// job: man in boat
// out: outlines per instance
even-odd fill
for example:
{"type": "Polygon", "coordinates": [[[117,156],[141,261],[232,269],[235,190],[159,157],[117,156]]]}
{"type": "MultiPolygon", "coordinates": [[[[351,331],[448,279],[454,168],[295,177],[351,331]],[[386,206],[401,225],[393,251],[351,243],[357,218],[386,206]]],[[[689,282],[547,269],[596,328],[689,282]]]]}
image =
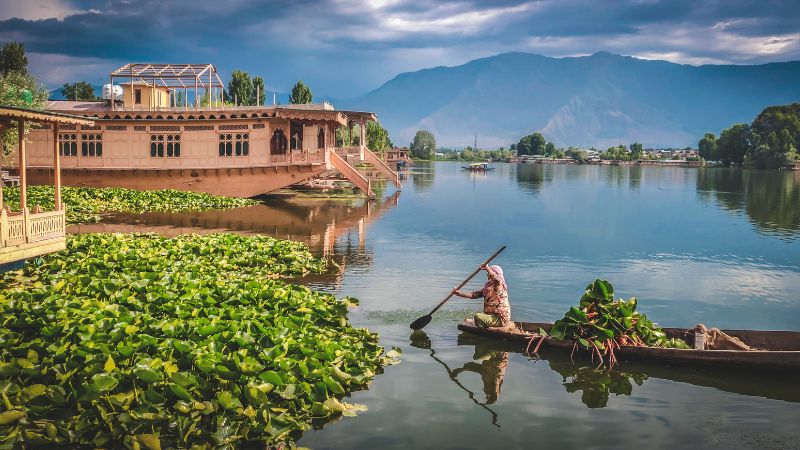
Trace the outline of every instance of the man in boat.
{"type": "Polygon", "coordinates": [[[474,316],[475,325],[483,328],[496,327],[504,327],[512,323],[506,282],[505,281],[502,268],[497,265],[488,266],[484,264],[481,268],[487,272],[487,280],[482,289],[476,291],[464,293],[454,288],[453,294],[466,299],[484,298],[484,309],[482,313],[476,313],[474,316]]]}

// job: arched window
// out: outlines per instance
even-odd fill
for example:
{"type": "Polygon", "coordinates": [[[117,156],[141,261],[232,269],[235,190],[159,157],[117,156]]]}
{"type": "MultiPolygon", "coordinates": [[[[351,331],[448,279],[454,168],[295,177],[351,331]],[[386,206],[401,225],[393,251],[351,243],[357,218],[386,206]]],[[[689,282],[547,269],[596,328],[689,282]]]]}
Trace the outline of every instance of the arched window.
{"type": "Polygon", "coordinates": [[[301,150],[303,146],[303,127],[300,123],[292,122],[290,125],[290,150],[301,150]]]}
{"type": "Polygon", "coordinates": [[[325,147],[325,132],[323,127],[320,127],[318,132],[317,139],[317,148],[320,149],[324,149],[325,147]]]}
{"type": "Polygon", "coordinates": [[[274,132],[272,137],[270,141],[270,153],[275,155],[280,154],[286,154],[288,145],[287,139],[282,129],[278,129],[274,131],[274,132]]]}

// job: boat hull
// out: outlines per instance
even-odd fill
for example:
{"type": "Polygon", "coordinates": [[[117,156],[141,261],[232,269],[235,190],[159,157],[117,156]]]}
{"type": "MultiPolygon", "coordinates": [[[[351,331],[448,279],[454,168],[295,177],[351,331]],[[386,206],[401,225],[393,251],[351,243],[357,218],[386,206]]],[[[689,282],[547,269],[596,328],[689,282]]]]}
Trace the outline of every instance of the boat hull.
{"type": "MultiPolygon", "coordinates": [[[[646,361],[678,365],[744,368],[752,370],[800,372],[800,332],[782,331],[722,330],[730,335],[738,337],[748,344],[766,350],[754,351],[681,349],[646,347],[633,347],[623,346],[614,352],[618,361],[646,361]]],[[[548,332],[552,324],[540,323],[517,322],[516,330],[504,329],[485,329],[475,326],[471,319],[458,324],[458,329],[464,332],[496,339],[527,344],[531,337],[541,328],[548,332]]],[[[545,337],[542,347],[571,352],[575,341],[567,340],[561,341],[545,337]]],[[[676,337],[686,340],[691,346],[694,341],[693,329],[663,328],[669,337],[676,337]]]]}

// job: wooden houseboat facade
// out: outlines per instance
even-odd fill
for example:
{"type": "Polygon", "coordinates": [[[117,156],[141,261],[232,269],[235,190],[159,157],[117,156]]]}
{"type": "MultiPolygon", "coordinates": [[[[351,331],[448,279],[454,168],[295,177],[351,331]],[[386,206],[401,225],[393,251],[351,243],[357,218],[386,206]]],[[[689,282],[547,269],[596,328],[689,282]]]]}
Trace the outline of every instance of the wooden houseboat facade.
{"type": "Polygon", "coordinates": [[[53,183],[54,173],[50,149],[57,145],[60,151],[63,184],[71,186],[122,187],[137,189],[174,189],[240,197],[250,197],[288,186],[335,169],[368,195],[373,196],[370,181],[360,175],[351,163],[366,161],[399,187],[397,174],[366,147],[366,122],[378,119],[370,112],[336,110],[329,103],[300,105],[234,106],[225,103],[223,86],[213,65],[157,65],[131,64],[112,72],[112,98],[105,101],[49,101],[47,111],[86,117],[94,121],[94,125],[61,126],[57,134],[47,125],[29,132],[28,165],[30,181],[35,184],[53,183]],[[360,124],[358,146],[336,147],[336,130],[341,127],[353,127],[360,124]],[[130,82],[121,84],[121,95],[114,99],[114,79],[129,74],[130,82]],[[189,90],[194,87],[194,104],[189,104],[189,90]]]}

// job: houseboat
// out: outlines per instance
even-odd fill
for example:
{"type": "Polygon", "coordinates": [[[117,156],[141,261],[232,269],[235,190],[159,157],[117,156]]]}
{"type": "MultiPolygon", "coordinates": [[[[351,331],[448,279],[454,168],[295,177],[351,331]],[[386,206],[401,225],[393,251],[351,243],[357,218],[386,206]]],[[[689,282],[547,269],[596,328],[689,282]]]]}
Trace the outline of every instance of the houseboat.
{"type": "Polygon", "coordinates": [[[394,165],[398,171],[399,170],[414,165],[413,161],[410,156],[410,150],[405,147],[403,148],[395,148],[388,150],[382,154],[382,158],[389,166],[394,165]]]}
{"type": "Polygon", "coordinates": [[[127,64],[109,74],[110,83],[103,88],[104,101],[49,101],[46,108],[50,112],[84,117],[93,121],[94,125],[61,125],[56,134],[48,124],[30,132],[28,141],[29,181],[34,184],[53,183],[54,171],[50,150],[56,144],[61,155],[62,183],[69,186],[120,187],[145,190],[166,188],[238,197],[252,197],[300,182],[335,169],[369,196],[374,197],[370,182],[352,166],[362,161],[372,165],[399,188],[400,184],[396,172],[366,147],[365,124],[378,118],[371,112],[337,110],[329,103],[312,104],[240,106],[225,97],[224,86],[217,73],[216,67],[210,64],[127,64]],[[336,129],[359,125],[361,132],[355,146],[336,146],[336,129]]]}

